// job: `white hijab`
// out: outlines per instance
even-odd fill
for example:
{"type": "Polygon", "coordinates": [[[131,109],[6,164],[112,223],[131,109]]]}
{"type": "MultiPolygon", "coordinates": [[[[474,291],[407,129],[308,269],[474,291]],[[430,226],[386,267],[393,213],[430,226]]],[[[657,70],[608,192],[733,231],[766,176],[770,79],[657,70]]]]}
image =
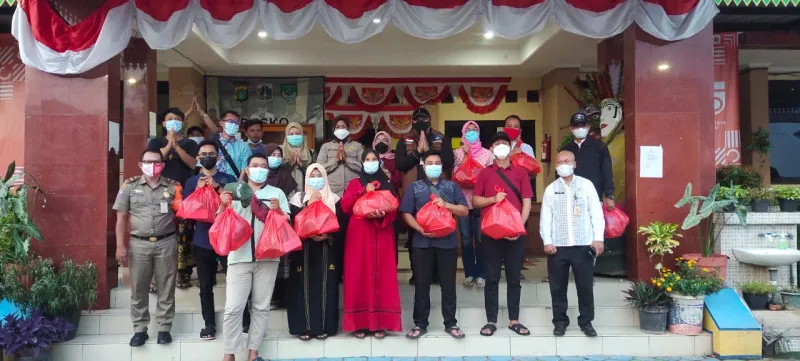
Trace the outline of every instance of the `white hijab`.
{"type": "Polygon", "coordinates": [[[326,170],[320,163],[313,163],[307,167],[305,178],[307,183],[304,186],[305,192],[295,192],[290,201],[290,204],[303,208],[303,204],[309,200],[312,194],[317,191],[308,186],[307,182],[313,170],[319,170],[324,180],[324,185],[322,189],[318,191],[321,195],[321,199],[335,214],[336,210],[336,204],[340,199],[340,197],[331,191],[326,170]],[[299,198],[304,194],[303,199],[299,198]]]}

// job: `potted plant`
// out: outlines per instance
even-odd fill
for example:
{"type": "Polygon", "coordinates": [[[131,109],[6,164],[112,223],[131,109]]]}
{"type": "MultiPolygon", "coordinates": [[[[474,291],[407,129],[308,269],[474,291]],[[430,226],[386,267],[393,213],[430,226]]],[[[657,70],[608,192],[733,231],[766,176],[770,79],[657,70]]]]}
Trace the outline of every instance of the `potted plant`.
{"type": "Polygon", "coordinates": [[[24,318],[16,315],[7,315],[0,326],[0,346],[7,356],[12,355],[16,357],[16,361],[51,361],[50,351],[53,344],[63,342],[67,334],[74,326],[60,319],[48,319],[37,311],[24,318]]]}
{"type": "Polygon", "coordinates": [[[776,287],[770,283],[757,281],[749,281],[738,284],[739,288],[742,293],[743,298],[751,310],[761,310],[766,309],[770,295],[776,291],[776,287]]]}
{"type": "Polygon", "coordinates": [[[716,181],[720,184],[730,184],[733,186],[739,186],[744,189],[757,188],[761,186],[761,175],[757,170],[739,165],[724,165],[717,168],[716,173],[716,181]]]}
{"type": "Polygon", "coordinates": [[[726,199],[718,198],[719,184],[715,185],[711,190],[708,196],[692,196],[692,184],[688,183],[682,198],[675,205],[676,209],[689,205],[689,211],[680,228],[686,230],[696,227],[698,243],[700,242],[701,254],[686,254],[681,258],[695,261],[700,268],[708,268],[724,279],[726,273],[728,257],[724,255],[714,253],[717,241],[724,225],[732,215],[722,214],[723,221],[716,224],[711,221],[711,216],[721,211],[727,206],[734,206],[734,213],[742,224],[746,224],[747,214],[745,207],[735,198],[729,195],[726,199]]]}
{"type": "MultiPolygon", "coordinates": [[[[41,239],[41,234],[38,228],[28,213],[28,190],[34,190],[34,202],[38,194],[45,194],[36,186],[30,186],[26,184],[15,185],[21,176],[14,174],[16,163],[12,162],[8,167],[4,176],[0,182],[0,261],[4,263],[3,271],[29,263],[30,240],[35,239],[41,239]]],[[[16,273],[28,284],[28,274],[16,273]]],[[[43,202],[47,201],[43,197],[43,202]]],[[[28,176],[34,181],[33,177],[28,176]]]]}
{"type": "Polygon", "coordinates": [[[775,201],[775,194],[772,189],[766,188],[756,188],[748,190],[751,201],[751,208],[753,212],[768,212],[771,204],[775,201]]]}
{"type": "Polygon", "coordinates": [[[798,200],[800,200],[800,188],[794,187],[781,186],[774,188],[774,193],[779,205],[781,212],[794,212],[798,211],[798,200]]]}
{"type": "Polygon", "coordinates": [[[671,300],[668,323],[668,328],[670,332],[687,335],[696,335],[702,332],[702,326],[704,303],[705,296],[718,291],[722,288],[722,279],[708,269],[698,267],[695,261],[678,258],[675,272],[663,267],[659,277],[653,278],[650,283],[662,289],[670,296],[671,300]]]}
{"type": "Polygon", "coordinates": [[[677,232],[678,225],[673,223],[664,223],[655,221],[646,226],[639,227],[638,233],[646,236],[645,246],[646,246],[651,259],[654,255],[660,257],[659,263],[654,267],[660,271],[661,269],[664,255],[673,254],[673,249],[677,247],[680,243],[674,238],[683,236],[677,232]]]}
{"type": "Polygon", "coordinates": [[[796,287],[792,287],[788,288],[784,288],[779,291],[782,297],[783,303],[786,310],[796,311],[800,309],[800,289],[796,287]]]}
{"type": "Polygon", "coordinates": [[[638,310],[641,330],[647,333],[662,334],[666,332],[667,328],[667,319],[669,309],[670,299],[664,289],[647,282],[638,282],[631,285],[629,289],[623,291],[627,303],[638,310]]]}
{"type": "Polygon", "coordinates": [[[732,185],[732,187],[720,186],[718,192],[717,198],[723,200],[732,199],[738,201],[734,204],[730,204],[724,207],[723,206],[723,211],[728,213],[732,213],[736,211],[736,204],[749,204],[750,202],[748,189],[743,188],[739,185],[732,185]]]}

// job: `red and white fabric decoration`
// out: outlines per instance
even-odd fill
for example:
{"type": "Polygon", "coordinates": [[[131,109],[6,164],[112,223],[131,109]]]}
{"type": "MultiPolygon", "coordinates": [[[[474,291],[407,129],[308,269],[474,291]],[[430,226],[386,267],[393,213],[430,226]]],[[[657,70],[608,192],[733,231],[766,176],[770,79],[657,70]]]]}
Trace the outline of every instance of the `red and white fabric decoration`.
{"type": "Polygon", "coordinates": [[[404,88],[404,97],[407,103],[415,108],[419,107],[426,104],[435,104],[440,102],[445,99],[450,92],[450,88],[448,85],[438,84],[410,84],[404,88]]]}
{"type": "Polygon", "coordinates": [[[466,84],[458,88],[460,98],[471,112],[478,114],[486,114],[492,112],[497,108],[504,98],[508,87],[507,85],[466,84]]]}
{"type": "Polygon", "coordinates": [[[130,37],[134,22],[145,41],[154,49],[169,49],[186,38],[193,27],[206,39],[215,45],[224,48],[234,47],[258,28],[266,31],[268,37],[281,40],[301,38],[318,24],[335,40],[344,43],[359,43],[382,31],[388,23],[413,36],[428,39],[442,39],[461,32],[478,23],[501,38],[517,39],[540,31],[551,17],[564,30],[588,37],[605,38],[618,34],[634,23],[650,34],[662,40],[674,41],[690,37],[704,28],[718,12],[713,0],[393,0],[108,0],[89,16],[74,26],[67,25],[52,9],[47,0],[27,0],[20,2],[13,20],[12,32],[19,41],[24,63],[47,72],[63,74],[84,72],[120,53],[130,37]]]}
{"type": "Polygon", "coordinates": [[[372,85],[368,84],[355,84],[350,89],[350,100],[359,105],[362,110],[370,112],[376,112],[380,110],[391,102],[396,98],[395,88],[391,85],[379,84],[372,85]]]}
{"type": "Polygon", "coordinates": [[[414,108],[407,105],[389,105],[379,112],[373,113],[374,112],[365,111],[351,105],[334,105],[330,106],[326,106],[325,109],[327,119],[334,119],[339,116],[344,116],[350,119],[351,124],[350,133],[352,139],[357,139],[361,137],[368,128],[366,124],[371,124],[373,129],[387,131],[394,138],[399,139],[411,130],[412,122],[411,116],[413,112],[414,108]]]}

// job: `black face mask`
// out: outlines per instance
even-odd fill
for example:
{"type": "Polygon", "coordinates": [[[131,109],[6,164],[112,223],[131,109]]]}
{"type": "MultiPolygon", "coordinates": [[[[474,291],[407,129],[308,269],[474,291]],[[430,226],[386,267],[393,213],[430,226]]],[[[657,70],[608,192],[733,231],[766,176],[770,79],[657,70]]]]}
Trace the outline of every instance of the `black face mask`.
{"type": "Polygon", "coordinates": [[[216,167],[217,162],[218,158],[216,157],[208,157],[204,158],[201,158],[200,161],[201,166],[207,170],[210,170],[216,167]]]}
{"type": "Polygon", "coordinates": [[[387,152],[389,149],[388,145],[385,143],[381,142],[381,143],[376,144],[375,149],[378,153],[382,154],[387,152]]]}
{"type": "Polygon", "coordinates": [[[414,121],[412,126],[414,127],[412,128],[420,132],[424,132],[428,130],[430,127],[430,122],[418,121],[414,121]]]}

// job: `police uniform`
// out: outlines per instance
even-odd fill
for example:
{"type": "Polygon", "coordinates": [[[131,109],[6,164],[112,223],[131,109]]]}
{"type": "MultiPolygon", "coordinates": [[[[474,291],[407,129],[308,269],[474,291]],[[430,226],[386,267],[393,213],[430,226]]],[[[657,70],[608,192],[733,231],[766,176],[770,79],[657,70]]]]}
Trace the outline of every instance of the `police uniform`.
{"type": "Polygon", "coordinates": [[[161,176],[155,188],[150,187],[144,177],[135,177],[125,180],[116,198],[113,208],[117,212],[129,214],[130,230],[129,246],[131,287],[131,316],[135,332],[146,332],[150,322],[149,305],[149,288],[151,279],[154,279],[158,292],[157,316],[158,332],[170,332],[175,310],[175,292],[177,268],[177,250],[175,216],[172,205],[175,198],[179,183],[161,176]]]}

